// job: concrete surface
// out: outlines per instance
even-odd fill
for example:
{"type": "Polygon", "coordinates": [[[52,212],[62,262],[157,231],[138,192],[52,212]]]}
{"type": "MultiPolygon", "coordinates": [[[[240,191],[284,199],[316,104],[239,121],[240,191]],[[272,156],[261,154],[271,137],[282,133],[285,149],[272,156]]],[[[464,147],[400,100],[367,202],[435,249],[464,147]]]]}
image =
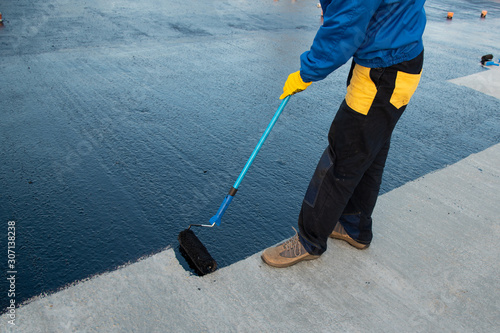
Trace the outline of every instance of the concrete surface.
{"type": "Polygon", "coordinates": [[[500,273],[500,229],[498,195],[500,184],[500,145],[496,145],[437,172],[430,174],[381,196],[376,214],[378,223],[375,241],[369,249],[360,251],[339,240],[330,240],[329,250],[317,260],[298,264],[286,269],[270,268],[261,261],[260,253],[203,277],[191,276],[179,263],[172,248],[128,266],[75,285],[55,294],[35,300],[15,311],[17,327],[6,329],[6,314],[2,318],[2,332],[317,332],[493,332],[500,327],[500,291],[498,281],[500,273]]]}
{"type": "Polygon", "coordinates": [[[485,69],[485,71],[460,78],[450,80],[450,82],[477,90],[494,97],[500,99],[500,67],[492,65],[490,68],[485,69]]]}

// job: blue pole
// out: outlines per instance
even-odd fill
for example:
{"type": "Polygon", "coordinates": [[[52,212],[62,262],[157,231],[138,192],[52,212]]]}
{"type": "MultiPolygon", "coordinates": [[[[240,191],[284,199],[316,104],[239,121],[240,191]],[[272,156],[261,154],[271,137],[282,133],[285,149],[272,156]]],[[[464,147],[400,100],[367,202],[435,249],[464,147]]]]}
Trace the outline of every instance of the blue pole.
{"type": "Polygon", "coordinates": [[[257,144],[248,160],[245,165],[239,176],[235,182],[233,186],[237,190],[240,184],[247,172],[254,160],[257,154],[260,150],[264,142],[267,138],[270,132],[274,126],[283,110],[287,103],[290,97],[290,95],[283,99],[278,109],[271,120],[262,136],[257,144]]]}
{"type": "Polygon", "coordinates": [[[287,103],[290,97],[291,96],[286,96],[282,101],[278,109],[271,120],[256,146],[237,179],[228,195],[224,199],[217,212],[210,220],[212,227],[215,223],[218,227],[221,223],[221,219],[232,200],[240,184],[248,170],[262,146],[264,142],[267,138],[270,132],[274,126],[287,103]]]}

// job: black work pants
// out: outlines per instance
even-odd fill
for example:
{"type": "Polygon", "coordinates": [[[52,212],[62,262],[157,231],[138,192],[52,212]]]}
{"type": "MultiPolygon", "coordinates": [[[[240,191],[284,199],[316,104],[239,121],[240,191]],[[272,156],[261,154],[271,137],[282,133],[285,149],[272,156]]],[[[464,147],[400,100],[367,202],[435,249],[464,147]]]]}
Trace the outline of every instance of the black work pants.
{"type": "Polygon", "coordinates": [[[369,244],[372,239],[372,213],[378,196],[393,129],[404,111],[419,82],[423,61],[423,53],[414,59],[386,68],[367,68],[353,62],[348,79],[347,95],[335,116],[328,134],[328,146],[321,157],[304,197],[298,221],[300,240],[311,254],[321,254],[326,251],[328,238],[339,221],[351,237],[360,243],[369,244]]]}

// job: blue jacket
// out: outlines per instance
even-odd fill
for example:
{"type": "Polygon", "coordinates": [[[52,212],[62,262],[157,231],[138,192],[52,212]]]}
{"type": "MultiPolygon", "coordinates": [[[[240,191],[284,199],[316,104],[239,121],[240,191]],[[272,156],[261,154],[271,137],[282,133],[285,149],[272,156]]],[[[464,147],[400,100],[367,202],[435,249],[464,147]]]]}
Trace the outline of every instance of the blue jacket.
{"type": "Polygon", "coordinates": [[[348,61],[352,56],[356,63],[369,68],[386,67],[415,58],[423,51],[422,37],[426,22],[424,7],[425,0],[320,0],[323,11],[324,21],[317,33],[310,50],[301,55],[301,67],[300,72],[302,79],[306,82],[321,80],[348,61]]]}

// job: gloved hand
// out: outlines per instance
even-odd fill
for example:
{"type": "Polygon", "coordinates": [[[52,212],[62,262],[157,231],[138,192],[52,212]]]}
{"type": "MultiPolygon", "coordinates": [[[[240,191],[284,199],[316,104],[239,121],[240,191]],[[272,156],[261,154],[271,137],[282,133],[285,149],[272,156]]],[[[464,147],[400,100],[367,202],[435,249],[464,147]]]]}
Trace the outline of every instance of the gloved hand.
{"type": "Polygon", "coordinates": [[[280,97],[280,99],[283,99],[288,96],[297,93],[306,89],[312,82],[307,83],[303,81],[300,75],[300,71],[297,71],[297,72],[290,74],[287,79],[283,88],[283,93],[280,97]]]}

